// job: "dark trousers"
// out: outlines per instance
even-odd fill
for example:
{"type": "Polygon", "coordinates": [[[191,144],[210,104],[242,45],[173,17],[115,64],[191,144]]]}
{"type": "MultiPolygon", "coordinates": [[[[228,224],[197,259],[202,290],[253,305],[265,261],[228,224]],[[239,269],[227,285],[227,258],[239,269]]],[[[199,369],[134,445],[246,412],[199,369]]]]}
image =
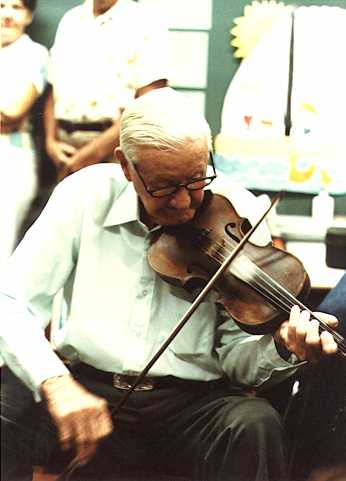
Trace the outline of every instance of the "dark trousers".
{"type": "MultiPolygon", "coordinates": [[[[247,394],[230,386],[227,380],[210,382],[178,382],[174,385],[149,391],[134,392],[114,419],[114,431],[100,446],[95,456],[88,465],[75,471],[71,479],[81,481],[115,481],[125,475],[146,472],[185,476],[195,481],[286,481],[286,461],[283,430],[279,414],[265,399],[247,394]]],[[[3,375],[2,416],[2,481],[31,481],[32,465],[50,463],[54,460],[59,460],[61,472],[74,453],[62,454],[59,450],[56,432],[43,403],[34,404],[28,390],[5,367],[3,375]]],[[[107,399],[110,409],[115,408],[124,393],[112,386],[81,377],[77,379],[89,390],[107,399]]]]}

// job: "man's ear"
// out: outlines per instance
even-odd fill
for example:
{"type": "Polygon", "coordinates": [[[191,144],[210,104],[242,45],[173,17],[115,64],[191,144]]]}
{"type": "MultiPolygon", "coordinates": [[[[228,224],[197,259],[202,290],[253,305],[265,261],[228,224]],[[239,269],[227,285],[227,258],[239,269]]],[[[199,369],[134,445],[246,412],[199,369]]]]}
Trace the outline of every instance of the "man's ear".
{"type": "Polygon", "coordinates": [[[128,181],[132,181],[132,177],[131,172],[128,161],[127,161],[123,152],[120,147],[116,147],[114,151],[114,156],[117,163],[120,163],[121,166],[125,176],[128,181]]]}

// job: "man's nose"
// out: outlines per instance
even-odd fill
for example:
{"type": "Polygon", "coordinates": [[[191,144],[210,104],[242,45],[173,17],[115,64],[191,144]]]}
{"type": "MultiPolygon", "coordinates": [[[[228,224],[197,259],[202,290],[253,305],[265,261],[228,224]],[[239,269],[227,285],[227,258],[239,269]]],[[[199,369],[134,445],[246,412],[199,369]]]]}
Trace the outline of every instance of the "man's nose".
{"type": "Polygon", "coordinates": [[[182,209],[189,208],[191,204],[191,196],[189,191],[184,187],[180,187],[173,195],[170,201],[170,205],[175,208],[178,209],[182,209]]]}

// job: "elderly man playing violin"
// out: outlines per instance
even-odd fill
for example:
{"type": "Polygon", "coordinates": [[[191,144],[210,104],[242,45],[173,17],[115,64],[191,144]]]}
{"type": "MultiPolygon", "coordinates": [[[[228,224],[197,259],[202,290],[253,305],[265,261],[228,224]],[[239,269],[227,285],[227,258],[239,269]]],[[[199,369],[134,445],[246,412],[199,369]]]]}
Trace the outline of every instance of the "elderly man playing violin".
{"type": "MultiPolygon", "coordinates": [[[[216,289],[211,289],[183,327],[136,385],[135,380],[162,345],[200,292],[201,286],[177,281],[178,257],[166,260],[173,276],[161,275],[151,266],[150,251],[165,231],[172,235],[204,214],[206,198],[221,194],[238,216],[253,225],[260,216],[258,198],[229,180],[220,180],[212,163],[210,130],[205,118],[191,108],[183,95],[167,87],[148,93],[132,102],[124,111],[121,122],[120,145],[115,151],[117,163],[92,165],[68,177],[57,186],[42,213],[13,254],[0,276],[1,354],[4,360],[2,407],[3,435],[2,472],[5,481],[31,481],[33,464],[48,462],[59,454],[61,479],[112,481],[131,475],[137,481],[143,473],[176,475],[195,481],[282,481],[288,479],[283,427],[278,413],[260,393],[290,377],[304,363],[335,354],[339,348],[330,332],[320,332],[319,322],[295,305],[271,332],[253,335],[240,328],[222,302],[216,289]],[[45,335],[45,329],[51,320],[53,298],[62,289],[62,302],[59,326],[50,342],[45,335]]],[[[263,249],[270,241],[266,223],[262,222],[248,241],[263,249]]],[[[320,314],[326,326],[336,327],[338,321],[332,316],[320,314]]],[[[202,258],[203,252],[197,252],[188,270],[202,258]]],[[[199,246],[192,228],[192,246],[199,246]]],[[[213,211],[211,218],[217,221],[217,211],[213,211]]]]}

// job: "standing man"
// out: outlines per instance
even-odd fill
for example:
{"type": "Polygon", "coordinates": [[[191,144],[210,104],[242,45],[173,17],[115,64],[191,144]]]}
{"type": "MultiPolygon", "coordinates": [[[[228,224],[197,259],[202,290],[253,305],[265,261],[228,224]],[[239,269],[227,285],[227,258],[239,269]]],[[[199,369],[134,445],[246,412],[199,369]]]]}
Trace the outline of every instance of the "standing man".
{"type": "MultiPolygon", "coordinates": [[[[252,194],[233,183],[220,185],[213,165],[208,170],[208,159],[212,161],[210,129],[203,116],[193,111],[183,95],[168,88],[155,90],[133,101],[123,112],[120,129],[120,146],[115,150],[119,164],[99,164],[83,169],[59,183],[42,213],[11,258],[0,284],[0,349],[6,363],[16,377],[6,367],[2,399],[3,480],[30,481],[36,452],[52,459],[60,448],[78,469],[67,479],[77,481],[111,481],[124,474],[152,472],[186,476],[195,481],[287,481],[287,473],[283,427],[278,413],[263,397],[250,395],[250,389],[260,390],[286,379],[297,370],[300,360],[314,360],[335,353],[337,346],[329,332],[319,333],[319,325],[295,305],[289,318],[272,334],[252,336],[241,330],[229,314],[218,304],[216,292],[210,292],[178,335],[143,379],[121,410],[116,409],[124,394],[191,305],[194,294],[161,278],[150,265],[148,255],[151,244],[162,230],[183,226],[207,209],[208,201],[222,188],[238,214],[254,223],[259,217],[256,198],[252,194]],[[62,327],[55,339],[57,354],[44,336],[44,327],[50,322],[53,296],[63,287],[62,327]],[[66,366],[57,355],[65,357],[69,361],[66,366]]],[[[262,223],[250,241],[262,246],[271,241],[266,225],[262,223]]],[[[325,321],[335,327],[336,319],[325,315],[325,321]]]]}
{"type": "Polygon", "coordinates": [[[44,118],[47,152],[57,169],[59,179],[88,165],[112,160],[113,151],[118,142],[119,117],[123,109],[131,99],[153,89],[165,86],[168,78],[167,65],[167,31],[162,24],[162,20],[154,17],[152,13],[132,0],[87,0],[82,4],[65,13],[58,26],[55,41],[51,51],[51,61],[49,79],[51,86],[45,106],[44,118]]]}

